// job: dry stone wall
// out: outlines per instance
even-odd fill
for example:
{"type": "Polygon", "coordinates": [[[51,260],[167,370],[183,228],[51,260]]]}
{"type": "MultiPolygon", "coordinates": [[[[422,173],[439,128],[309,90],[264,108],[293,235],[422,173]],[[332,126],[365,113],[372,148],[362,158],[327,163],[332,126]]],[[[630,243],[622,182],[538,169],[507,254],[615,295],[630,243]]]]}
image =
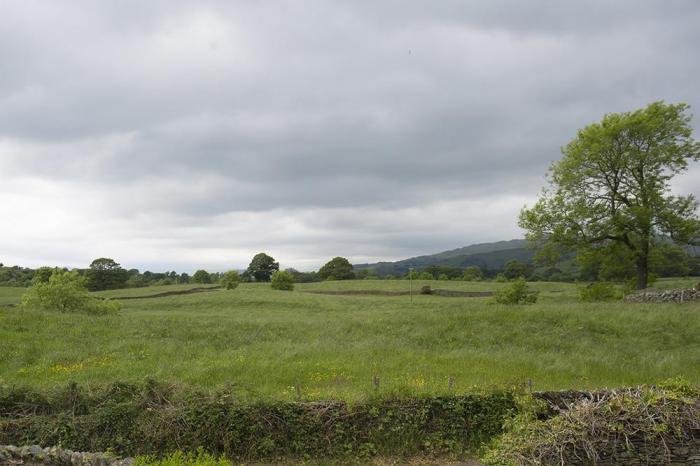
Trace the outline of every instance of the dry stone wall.
{"type": "Polygon", "coordinates": [[[624,301],[632,303],[681,303],[691,301],[700,301],[700,290],[691,288],[692,289],[648,290],[642,290],[625,296],[624,301]]]}
{"type": "Polygon", "coordinates": [[[700,438],[688,438],[664,445],[650,443],[643,437],[628,438],[625,443],[620,442],[608,451],[604,452],[594,463],[589,460],[574,461],[567,463],[574,465],[619,466],[664,465],[677,466],[700,466],[700,438]]]}
{"type": "Polygon", "coordinates": [[[18,465],[33,466],[131,466],[136,462],[133,458],[120,459],[108,453],[94,453],[76,452],[69,450],[56,447],[44,448],[35,445],[22,447],[10,446],[0,446],[0,466],[18,465]]]}
{"type": "MultiPolygon", "coordinates": [[[[640,466],[645,465],[700,466],[700,420],[692,426],[688,426],[674,436],[668,437],[661,442],[658,438],[650,439],[642,435],[637,435],[609,438],[606,447],[599,452],[597,458],[591,458],[588,451],[570,451],[568,456],[562,459],[563,463],[555,463],[577,466],[640,466]]],[[[592,392],[570,390],[570,391],[538,392],[533,393],[534,397],[547,403],[553,414],[567,409],[575,403],[581,401],[600,402],[616,390],[604,390],[592,392]]]]}

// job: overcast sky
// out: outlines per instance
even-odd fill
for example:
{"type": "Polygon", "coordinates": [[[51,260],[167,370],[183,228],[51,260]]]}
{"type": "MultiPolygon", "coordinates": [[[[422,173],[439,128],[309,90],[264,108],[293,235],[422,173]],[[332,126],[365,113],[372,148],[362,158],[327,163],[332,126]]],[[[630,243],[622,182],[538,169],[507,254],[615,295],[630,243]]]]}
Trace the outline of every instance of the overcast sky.
{"type": "MultiPolygon", "coordinates": [[[[544,183],[546,169],[577,130],[609,113],[636,109],[656,100],[688,103],[700,116],[700,4],[697,0],[619,1],[405,1],[359,0],[337,1],[39,1],[3,1],[0,24],[0,261],[6,264],[87,266],[94,257],[111,256],[128,268],[187,271],[202,267],[213,270],[245,267],[256,252],[266,251],[286,266],[310,271],[337,254],[356,262],[398,259],[482,242],[522,237],[516,217],[523,204],[532,204],[544,183]]],[[[700,167],[695,167],[674,185],[679,192],[700,194],[700,167]]]]}

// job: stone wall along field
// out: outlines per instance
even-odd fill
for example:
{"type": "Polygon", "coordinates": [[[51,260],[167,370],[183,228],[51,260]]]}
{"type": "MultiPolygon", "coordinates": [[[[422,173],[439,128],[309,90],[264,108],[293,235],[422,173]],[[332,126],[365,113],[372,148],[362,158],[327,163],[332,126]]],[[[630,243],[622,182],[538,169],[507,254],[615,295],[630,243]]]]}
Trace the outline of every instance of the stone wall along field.
{"type": "Polygon", "coordinates": [[[42,448],[36,445],[19,447],[13,446],[4,446],[0,445],[0,465],[51,466],[131,466],[135,464],[135,460],[132,458],[120,459],[109,453],[94,453],[76,452],[69,450],[56,447],[42,448]]]}
{"type": "Polygon", "coordinates": [[[681,303],[691,301],[700,301],[700,290],[691,288],[692,289],[648,290],[642,290],[628,295],[624,297],[625,302],[636,303],[681,303]]]}

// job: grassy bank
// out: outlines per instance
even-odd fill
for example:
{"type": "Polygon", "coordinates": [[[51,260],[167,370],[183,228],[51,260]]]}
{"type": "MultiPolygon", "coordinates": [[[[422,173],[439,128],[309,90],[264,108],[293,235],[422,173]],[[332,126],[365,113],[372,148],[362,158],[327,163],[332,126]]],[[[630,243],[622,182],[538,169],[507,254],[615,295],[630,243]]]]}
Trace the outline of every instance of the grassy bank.
{"type": "MultiPolygon", "coordinates": [[[[447,394],[450,378],[453,391],[532,380],[536,389],[590,388],[636,385],[678,376],[700,383],[700,303],[639,305],[616,303],[577,303],[574,285],[558,283],[538,283],[531,285],[542,291],[540,302],[531,306],[510,307],[490,304],[487,298],[455,298],[416,296],[412,305],[405,296],[329,296],[303,292],[317,289],[374,288],[393,289],[408,285],[405,281],[354,281],[301,285],[293,292],[271,291],[267,285],[244,284],[234,291],[215,291],[195,294],[125,301],[119,316],[89,316],[78,314],[53,314],[6,308],[0,311],[0,383],[45,388],[71,381],[99,385],[116,380],[139,381],[147,377],[201,387],[233,386],[243,399],[362,399],[372,395],[397,393],[414,395],[447,394]]],[[[495,289],[500,283],[431,282],[431,286],[467,290],[495,289]]],[[[169,287],[115,291],[104,294],[153,294],[169,287]]]]}

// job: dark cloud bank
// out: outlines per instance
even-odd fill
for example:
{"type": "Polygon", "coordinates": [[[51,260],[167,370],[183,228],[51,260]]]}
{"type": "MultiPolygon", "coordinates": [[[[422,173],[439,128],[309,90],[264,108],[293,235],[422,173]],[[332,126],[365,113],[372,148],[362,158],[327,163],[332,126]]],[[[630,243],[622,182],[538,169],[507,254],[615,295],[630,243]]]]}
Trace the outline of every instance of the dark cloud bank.
{"type": "MultiPolygon", "coordinates": [[[[682,101],[700,109],[700,54],[700,5],[697,1],[461,2],[396,1],[336,2],[128,2],[7,2],[0,17],[0,214],[0,260],[8,263],[85,265],[93,256],[112,255],[130,267],[190,269],[201,266],[217,269],[245,266],[251,255],[265,249],[290,267],[313,268],[336,254],[358,262],[398,258],[462,246],[469,243],[519,237],[515,216],[523,204],[534,201],[548,166],[577,129],[609,112],[635,109],[655,100],[682,101]]],[[[676,184],[678,191],[700,193],[697,166],[676,184]]]]}

